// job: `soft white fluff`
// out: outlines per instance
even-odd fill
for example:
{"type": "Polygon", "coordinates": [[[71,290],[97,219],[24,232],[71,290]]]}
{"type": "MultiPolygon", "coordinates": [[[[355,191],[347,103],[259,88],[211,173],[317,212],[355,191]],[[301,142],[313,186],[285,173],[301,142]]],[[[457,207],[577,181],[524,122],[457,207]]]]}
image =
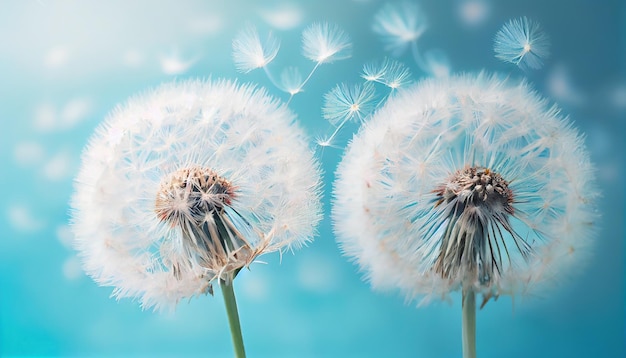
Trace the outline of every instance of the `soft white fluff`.
{"type": "Polygon", "coordinates": [[[97,129],[83,154],[81,170],[75,182],[75,193],[72,199],[73,229],[76,235],[75,245],[83,260],[85,270],[101,285],[115,286],[114,296],[138,298],[143,307],[172,307],[182,298],[207,292],[211,280],[220,277],[221,272],[210,272],[198,265],[183,270],[177,279],[166,263],[178,261],[175,256],[182,254],[180,229],[160,220],[155,213],[155,201],[162,179],[181,168],[197,166],[211,168],[236,186],[236,195],[231,206],[253,229],[241,228],[252,248],[268,252],[298,247],[311,239],[321,216],[320,193],[320,170],[303,132],[295,122],[294,114],[262,90],[228,81],[204,81],[198,80],[165,84],[132,99],[115,109],[97,129]]]}
{"type": "Polygon", "coordinates": [[[598,215],[593,202],[599,194],[594,184],[594,171],[581,136],[561,114],[558,109],[536,94],[526,84],[481,73],[454,76],[447,79],[427,79],[391,98],[361,129],[349,145],[336,173],[332,214],[336,236],[345,254],[356,261],[375,289],[400,289],[409,299],[443,297],[463,286],[484,294],[487,299],[492,296],[521,293],[540,283],[551,282],[584,263],[598,215]],[[501,174],[513,192],[515,213],[509,218],[513,228],[531,246],[531,255],[526,261],[505,231],[501,236],[510,246],[499,274],[486,282],[467,282],[463,272],[445,279],[433,269],[449,217],[447,204],[437,205],[435,190],[446,183],[451,174],[468,166],[483,166],[501,174]]]}

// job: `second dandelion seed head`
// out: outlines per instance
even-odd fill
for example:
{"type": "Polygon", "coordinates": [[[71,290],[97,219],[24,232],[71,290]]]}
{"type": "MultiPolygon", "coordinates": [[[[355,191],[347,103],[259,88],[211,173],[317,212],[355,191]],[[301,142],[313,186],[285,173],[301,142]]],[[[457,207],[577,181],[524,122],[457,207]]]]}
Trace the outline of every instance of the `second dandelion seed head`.
{"type": "Polygon", "coordinates": [[[458,290],[483,294],[484,303],[494,296],[523,294],[541,285],[555,282],[559,275],[570,272],[585,260],[588,246],[593,239],[597,217],[594,202],[598,194],[594,184],[594,171],[580,135],[546,100],[536,95],[526,83],[482,73],[425,80],[398,93],[377,110],[351,141],[337,170],[334,192],[333,219],[338,240],[345,254],[355,259],[375,289],[401,289],[409,299],[421,298],[422,304],[458,290]]]}

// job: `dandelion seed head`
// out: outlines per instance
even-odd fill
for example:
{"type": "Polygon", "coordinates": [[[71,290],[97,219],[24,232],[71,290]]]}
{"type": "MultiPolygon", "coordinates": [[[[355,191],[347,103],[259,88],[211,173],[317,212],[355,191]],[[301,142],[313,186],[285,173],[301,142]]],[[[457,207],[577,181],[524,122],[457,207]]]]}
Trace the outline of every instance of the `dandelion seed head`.
{"type": "Polygon", "coordinates": [[[581,136],[555,107],[529,89],[528,84],[481,73],[425,80],[404,90],[393,97],[365,123],[349,145],[337,170],[332,213],[336,235],[342,250],[356,261],[375,290],[399,289],[410,299],[422,298],[422,304],[436,298],[446,298],[450,292],[464,288],[483,294],[485,301],[494,296],[525,293],[533,289],[548,289],[547,283],[553,283],[582,264],[589,252],[598,216],[594,203],[599,194],[595,184],[595,173],[581,136]]]}
{"type": "Polygon", "coordinates": [[[318,22],[306,27],[302,34],[302,49],[305,57],[319,64],[324,63],[328,63],[338,60],[350,58],[352,54],[352,45],[350,37],[342,29],[335,25],[325,22],[320,23],[318,22]]]}
{"type": "Polygon", "coordinates": [[[86,271],[99,285],[115,287],[113,294],[118,298],[129,297],[138,299],[144,308],[171,309],[183,298],[212,292],[213,280],[230,280],[240,269],[249,265],[260,255],[268,252],[295,249],[312,239],[321,214],[320,197],[320,173],[305,136],[288,109],[259,89],[226,81],[188,81],[166,84],[132,99],[112,112],[96,131],[84,152],[71,203],[74,241],[86,271]]]}
{"type": "Polygon", "coordinates": [[[538,69],[542,67],[545,60],[550,54],[550,42],[548,37],[542,30],[539,23],[525,17],[517,19],[513,19],[506,23],[498,32],[495,37],[494,44],[494,51],[497,58],[505,62],[512,63],[523,69],[538,69]]]}

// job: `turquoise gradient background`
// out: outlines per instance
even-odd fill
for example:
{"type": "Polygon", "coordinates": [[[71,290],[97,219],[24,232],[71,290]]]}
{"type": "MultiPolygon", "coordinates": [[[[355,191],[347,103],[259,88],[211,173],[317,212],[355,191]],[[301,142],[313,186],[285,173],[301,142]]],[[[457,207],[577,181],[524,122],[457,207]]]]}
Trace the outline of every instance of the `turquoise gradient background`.
{"type": "MultiPolygon", "coordinates": [[[[283,66],[296,65],[305,73],[314,65],[300,55],[300,32],[311,22],[325,20],[343,27],[354,40],[353,58],[322,66],[305,89],[290,105],[313,138],[330,130],[321,116],[322,95],[340,81],[357,82],[362,63],[385,57],[382,44],[370,29],[373,16],[384,2],[336,0],[302,1],[94,1],[2,0],[0,10],[0,356],[107,357],[227,357],[233,354],[223,303],[219,294],[182,302],[173,314],[144,313],[136,302],[110,299],[111,288],[99,287],[81,272],[70,243],[68,204],[83,145],[107,112],[131,95],[167,81],[198,77],[228,77],[267,86],[272,94],[286,99],[261,72],[237,74],[231,59],[231,40],[248,22],[256,25],[262,34],[271,29],[282,41],[281,51],[270,69],[277,73],[283,66]],[[271,19],[279,10],[284,14],[280,24],[271,19]]],[[[545,1],[421,0],[430,25],[419,44],[423,50],[439,48],[449,56],[452,71],[496,71],[516,77],[526,76],[537,90],[556,101],[586,135],[586,141],[597,168],[598,183],[604,194],[598,205],[604,216],[591,261],[581,262],[579,272],[566,275],[555,290],[516,297],[502,297],[477,313],[477,344],[479,357],[626,357],[624,247],[624,169],[626,125],[626,4],[622,1],[561,0],[545,1]],[[543,69],[526,73],[494,59],[491,40],[504,21],[524,15],[539,21],[552,40],[552,56],[543,69]],[[461,14],[473,4],[483,5],[484,18],[472,25],[461,14]]],[[[405,301],[398,293],[374,293],[337,248],[327,214],[315,242],[292,255],[266,255],[248,271],[243,271],[235,282],[246,348],[250,357],[461,357],[460,298],[423,307],[405,301]]],[[[333,174],[342,151],[329,147],[320,155],[325,173],[325,214],[329,213],[333,174]]],[[[415,80],[425,76],[407,54],[398,58],[412,68],[415,80]]],[[[341,141],[348,139],[355,128],[349,128],[341,141]]]]}

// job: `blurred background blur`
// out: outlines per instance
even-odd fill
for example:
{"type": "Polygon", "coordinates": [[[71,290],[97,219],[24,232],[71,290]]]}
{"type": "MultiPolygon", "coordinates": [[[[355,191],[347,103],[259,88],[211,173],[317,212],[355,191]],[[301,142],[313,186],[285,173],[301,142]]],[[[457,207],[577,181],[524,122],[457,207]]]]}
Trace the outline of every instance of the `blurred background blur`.
{"type": "MultiPolygon", "coordinates": [[[[72,235],[68,223],[68,202],[83,146],[106,113],[131,95],[167,81],[199,77],[224,77],[259,83],[281,99],[288,97],[270,84],[261,70],[245,74],[237,73],[232,60],[231,40],[246,24],[253,23],[262,35],[271,30],[282,42],[281,50],[269,69],[297,65],[306,74],[314,65],[301,55],[301,30],[314,21],[327,21],[341,26],[353,39],[353,58],[322,66],[305,89],[289,104],[313,138],[328,133],[329,125],[322,117],[323,94],[342,81],[357,82],[363,63],[385,57],[384,47],[372,30],[372,19],[385,2],[357,0],[277,1],[100,1],[0,0],[0,356],[225,357],[233,355],[227,321],[221,295],[196,298],[181,303],[174,314],[144,313],[136,302],[110,299],[111,288],[99,287],[83,273],[71,245],[72,235]]],[[[421,50],[438,50],[438,64],[452,72],[489,70],[529,79],[537,90],[559,104],[584,133],[604,196],[599,203],[603,218],[591,262],[581,262],[580,271],[558,283],[560,287],[548,293],[536,292],[513,299],[503,296],[477,313],[477,349],[480,357],[626,357],[624,241],[624,178],[626,122],[626,5],[625,1],[557,0],[498,1],[494,0],[420,0],[430,27],[418,42],[421,50]],[[524,72],[493,57],[493,36],[507,20],[525,15],[539,22],[551,40],[551,56],[541,70],[524,72]]],[[[461,357],[461,298],[421,308],[397,295],[372,292],[353,265],[340,255],[327,214],[315,242],[292,255],[269,255],[240,274],[235,284],[246,347],[249,357],[461,357]]],[[[325,214],[330,213],[330,191],[341,150],[327,147],[320,155],[325,172],[325,214]]],[[[409,53],[396,58],[412,68],[415,81],[428,74],[418,68],[409,53]]],[[[342,146],[355,128],[349,128],[339,142],[342,146]]]]}

